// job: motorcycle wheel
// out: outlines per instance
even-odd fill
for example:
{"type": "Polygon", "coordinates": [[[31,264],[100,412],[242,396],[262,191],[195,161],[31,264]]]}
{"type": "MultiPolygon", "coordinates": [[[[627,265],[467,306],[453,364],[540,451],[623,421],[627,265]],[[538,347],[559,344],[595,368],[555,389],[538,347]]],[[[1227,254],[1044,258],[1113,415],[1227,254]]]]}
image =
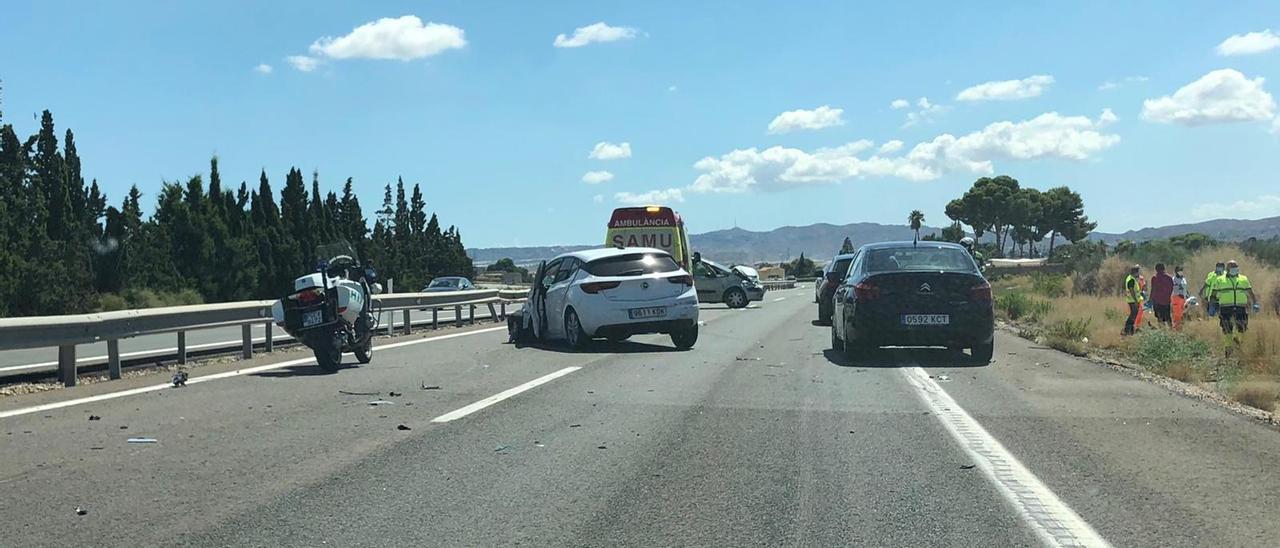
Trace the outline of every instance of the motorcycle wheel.
{"type": "Polygon", "coordinates": [[[312,347],[317,364],[321,369],[327,372],[336,372],[341,365],[341,359],[342,353],[338,337],[335,336],[331,337],[317,337],[316,344],[312,347]]]}
{"type": "Polygon", "coordinates": [[[362,317],[357,324],[357,332],[358,336],[367,337],[364,343],[359,347],[353,350],[359,364],[368,364],[372,359],[374,351],[372,340],[372,333],[369,332],[369,323],[366,317],[362,317]]]}

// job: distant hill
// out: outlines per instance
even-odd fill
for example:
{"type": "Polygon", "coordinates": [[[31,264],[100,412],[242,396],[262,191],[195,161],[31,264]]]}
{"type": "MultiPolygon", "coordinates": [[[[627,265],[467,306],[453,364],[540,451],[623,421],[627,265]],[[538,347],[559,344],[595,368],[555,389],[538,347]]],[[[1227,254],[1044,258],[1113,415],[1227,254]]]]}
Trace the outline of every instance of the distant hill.
{"type": "MultiPolygon", "coordinates": [[[[797,257],[802,254],[819,261],[833,257],[838,251],[845,237],[849,237],[855,246],[878,241],[912,239],[914,233],[906,225],[886,225],[875,223],[856,223],[845,225],[821,223],[799,227],[789,226],[759,232],[736,228],[691,235],[691,246],[706,258],[725,263],[777,262],[784,259],[797,257]]],[[[478,265],[482,266],[507,256],[518,264],[531,264],[565,252],[594,247],[586,245],[486,248],[469,249],[468,253],[478,265]]],[[[923,227],[921,235],[940,232],[937,228],[923,227]]]]}
{"type": "Polygon", "coordinates": [[[1256,220],[1219,219],[1194,223],[1180,224],[1161,227],[1150,227],[1119,233],[1109,233],[1095,232],[1089,235],[1091,239],[1104,241],[1110,244],[1123,240],[1140,241],[1163,238],[1189,233],[1201,233],[1221,241],[1243,241],[1253,236],[1262,239],[1280,236],[1280,216],[1256,220]]]}

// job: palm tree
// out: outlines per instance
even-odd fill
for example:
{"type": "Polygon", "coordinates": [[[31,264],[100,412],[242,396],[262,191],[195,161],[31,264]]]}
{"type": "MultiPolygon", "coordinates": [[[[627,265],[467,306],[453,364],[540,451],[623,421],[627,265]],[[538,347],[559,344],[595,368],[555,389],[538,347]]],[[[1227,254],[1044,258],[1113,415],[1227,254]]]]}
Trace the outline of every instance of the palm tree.
{"type": "Polygon", "coordinates": [[[919,210],[912,210],[908,217],[909,226],[915,233],[915,241],[919,242],[919,233],[924,221],[924,214],[919,210]]]}

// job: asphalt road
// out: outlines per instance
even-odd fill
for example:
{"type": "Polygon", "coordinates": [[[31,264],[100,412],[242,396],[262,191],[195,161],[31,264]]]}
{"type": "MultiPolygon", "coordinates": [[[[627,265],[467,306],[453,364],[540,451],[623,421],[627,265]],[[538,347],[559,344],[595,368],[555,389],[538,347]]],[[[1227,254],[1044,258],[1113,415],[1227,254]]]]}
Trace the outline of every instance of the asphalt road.
{"type": "Polygon", "coordinates": [[[890,349],[851,363],[828,352],[828,329],[813,326],[812,291],[773,291],[751,309],[733,311],[706,304],[701,339],[692,351],[676,352],[665,337],[648,336],[579,353],[505,344],[505,330],[492,326],[382,340],[372,364],[322,376],[299,350],[197,369],[196,376],[219,375],[183,388],[146,389],[164,378],[138,378],[0,399],[0,545],[377,546],[571,545],[576,546],[1027,546],[1069,543],[1123,546],[1275,546],[1280,535],[1280,432],[1119,373],[1000,334],[995,363],[984,367],[942,350],[890,349]],[[105,399],[63,407],[31,409],[95,395],[105,399]],[[131,435],[156,438],[155,444],[126,444],[131,435]],[[128,388],[142,393],[110,396],[128,388]]]}
{"type": "MultiPolygon", "coordinates": [[[[0,377],[45,371],[52,372],[57,371],[57,348],[35,348],[6,351],[0,351],[0,377]]],[[[120,341],[120,351],[123,360],[171,356],[177,353],[177,335],[172,333],[140,336],[120,341]]],[[[240,326],[233,326],[192,331],[186,334],[189,353],[213,348],[238,348],[242,343],[240,326]]],[[[77,364],[82,367],[107,363],[106,342],[77,346],[77,364]]],[[[430,311],[413,310],[410,318],[415,324],[432,320],[430,311]]],[[[253,326],[253,334],[255,345],[265,341],[265,324],[253,326]]],[[[273,325],[273,342],[283,342],[292,340],[283,330],[273,325]]],[[[455,320],[454,311],[450,308],[440,310],[437,320],[442,322],[455,320]]],[[[476,309],[476,319],[488,316],[487,307],[481,306],[476,309]]],[[[395,311],[395,324],[400,327],[403,320],[402,312],[395,311]]],[[[387,312],[383,314],[382,327],[387,325],[393,312],[387,312]]],[[[469,313],[464,307],[463,318],[470,319],[469,313]]],[[[514,309],[509,305],[508,310],[514,309]]]]}

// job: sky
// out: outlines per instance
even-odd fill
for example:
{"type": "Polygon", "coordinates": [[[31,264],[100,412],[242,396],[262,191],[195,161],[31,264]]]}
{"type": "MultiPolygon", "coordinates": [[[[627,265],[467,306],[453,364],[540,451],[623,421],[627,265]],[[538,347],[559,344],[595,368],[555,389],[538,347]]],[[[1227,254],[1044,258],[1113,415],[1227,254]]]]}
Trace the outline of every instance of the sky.
{"type": "Polygon", "coordinates": [[[593,243],[601,239],[612,208],[637,203],[664,203],[681,211],[692,233],[734,227],[756,230],[814,223],[904,223],[911,209],[922,210],[930,226],[947,224],[943,207],[980,177],[1005,174],[1040,190],[1064,184],[1081,193],[1098,230],[1112,232],[1223,217],[1254,218],[1280,215],[1280,126],[1274,94],[1280,87],[1280,3],[1175,1],[1038,3],[938,2],[329,2],[33,2],[8,2],[0,23],[0,73],[4,117],[24,137],[38,130],[37,112],[51,110],[59,127],[74,130],[86,177],[96,179],[116,205],[134,183],[153,201],[162,183],[207,172],[210,156],[218,155],[223,181],[254,183],[264,168],[278,193],[291,166],[319,174],[322,186],[336,191],[351,176],[368,215],[379,206],[386,183],[421,183],[430,209],[459,228],[468,247],[593,243]]]}

